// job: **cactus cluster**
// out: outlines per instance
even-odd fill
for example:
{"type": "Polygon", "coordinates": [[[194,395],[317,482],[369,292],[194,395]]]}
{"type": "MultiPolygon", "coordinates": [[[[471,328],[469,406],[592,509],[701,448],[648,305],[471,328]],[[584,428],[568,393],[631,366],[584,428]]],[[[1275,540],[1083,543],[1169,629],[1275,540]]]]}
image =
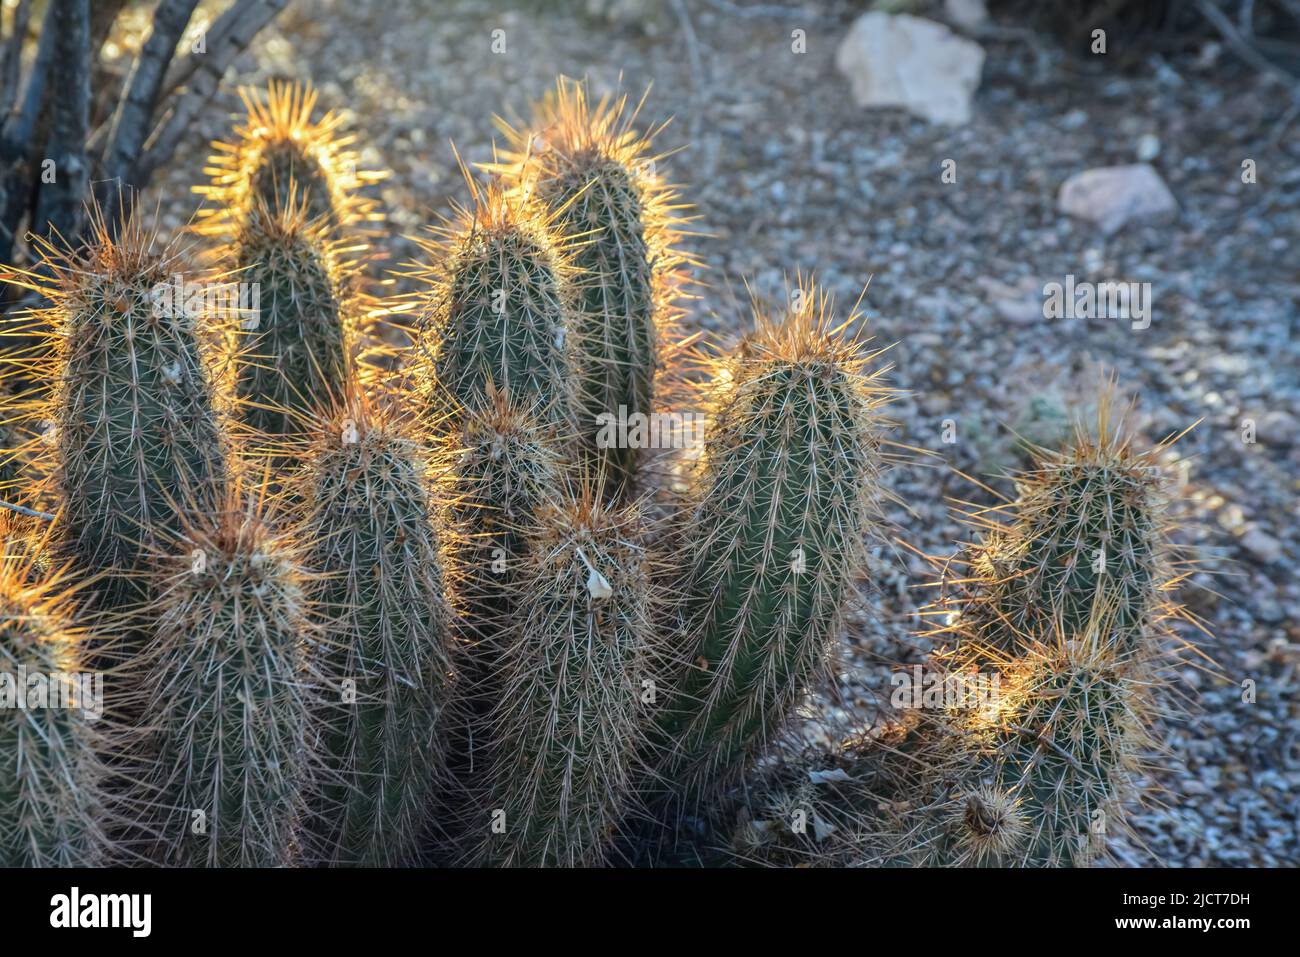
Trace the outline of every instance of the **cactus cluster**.
{"type": "Polygon", "coordinates": [[[771,864],[803,860],[925,866],[1084,866],[1106,851],[1106,838],[1124,832],[1126,806],[1134,796],[1165,707],[1159,693],[1164,669],[1173,652],[1169,622],[1185,614],[1172,600],[1170,514],[1159,457],[1168,442],[1136,454],[1133,435],[1109,418],[1114,393],[1103,387],[1096,427],[1079,426],[1073,443],[1060,450],[1040,450],[1018,483],[1019,497],[997,509],[998,521],[981,512],[973,517],[984,533],[951,562],[959,571],[933,609],[951,621],[928,634],[956,639],[932,655],[928,665],[941,679],[996,676],[991,695],[974,702],[944,703],[934,712],[903,711],[896,722],[850,736],[839,745],[786,757],[769,770],[747,808],[755,846],[733,843],[733,854],[771,864]],[[919,765],[889,759],[891,749],[861,747],[864,736],[900,739],[927,756],[919,765]],[[772,809],[793,806],[814,821],[834,822],[820,834],[795,829],[772,809]],[[1114,566],[1085,567],[1085,556],[1110,549],[1114,566]]]}
{"type": "Polygon", "coordinates": [[[850,729],[830,748],[800,737],[800,706],[823,687],[868,564],[868,542],[889,540],[892,390],[884,352],[862,337],[860,311],[837,317],[831,295],[802,275],[775,307],[755,297],[752,329],[735,348],[703,347],[675,332],[692,256],[682,248],[688,216],[662,174],[641,106],[562,80],[481,176],[462,167],[471,198],[421,242],[422,260],[396,277],[416,288],[374,312],[412,315],[410,349],[371,365],[359,256],[379,218],[338,115],[314,119],[315,93],[274,83],[212,164],[199,233],[220,269],[193,266],[130,209],[110,228],[96,212],[86,244],[72,252],[43,242],[40,267],[9,277],[46,299],[26,320],[53,348],[4,358],[43,390],[6,396],[0,420],[6,510],[0,514],[0,691],[19,673],[109,671],[103,728],[77,710],[0,710],[0,865],[120,862],[202,866],[592,866],[613,863],[1082,866],[1123,823],[1161,711],[1160,670],[1178,610],[1162,445],[1142,453],[1102,401],[1100,422],[1063,449],[1037,449],[1012,502],[965,517],[983,533],[946,563],[931,669],[949,677],[994,672],[999,692],[980,706],[901,710],[879,726],[850,729]],[[671,481],[639,467],[647,433],[609,446],[597,432],[610,419],[687,413],[705,421],[703,441],[671,452],[671,481]],[[255,311],[203,293],[249,282],[260,291],[255,311]]]}

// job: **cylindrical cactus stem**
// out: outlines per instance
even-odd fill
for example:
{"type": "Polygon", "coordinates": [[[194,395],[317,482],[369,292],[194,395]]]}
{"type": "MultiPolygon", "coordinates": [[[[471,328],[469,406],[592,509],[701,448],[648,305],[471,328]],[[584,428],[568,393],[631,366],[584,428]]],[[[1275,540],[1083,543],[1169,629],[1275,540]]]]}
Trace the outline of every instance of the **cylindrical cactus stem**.
{"type": "Polygon", "coordinates": [[[579,289],[575,321],[575,362],[578,374],[577,419],[585,450],[604,463],[606,489],[616,492],[630,480],[637,466],[638,449],[625,443],[602,440],[610,425],[653,413],[656,377],[662,363],[661,346],[678,313],[673,303],[684,280],[679,270],[688,257],[678,248],[685,206],[678,202],[677,191],[661,177],[652,143],[662,126],[642,134],[634,127],[641,103],[630,105],[626,95],[590,103],[585,83],[560,78],[554,91],[537,105],[530,128],[518,131],[499,120],[510,146],[499,166],[519,191],[542,202],[565,233],[583,239],[572,251],[579,289]]]}
{"type": "Polygon", "coordinates": [[[229,143],[217,143],[207,184],[194,188],[212,202],[201,211],[197,232],[218,238],[241,288],[257,295],[242,296],[241,329],[231,322],[221,332],[228,360],[232,357],[242,422],[254,433],[269,437],[268,449],[251,442],[248,449],[255,454],[269,452],[278,472],[297,464],[303,431],[315,412],[323,412],[341,397],[347,359],[356,348],[370,302],[358,264],[366,257],[366,224],[383,218],[361,187],[384,178],[381,172],[359,170],[353,136],[340,133],[343,116],[332,111],[313,121],[317,93],[309,86],[271,82],[264,100],[252,89],[240,89],[249,114],[229,143]]]}
{"type": "Polygon", "coordinates": [[[103,573],[94,589],[112,605],[138,600],[141,594],[137,577],[152,546],[177,531],[184,507],[212,508],[226,474],[226,442],[214,404],[210,378],[196,328],[207,322],[206,306],[213,298],[177,290],[176,276],[191,276],[199,292],[209,291],[208,276],[185,273],[177,251],[156,248],[154,231],[133,210],[114,238],[97,210],[92,212],[89,242],[80,252],[62,252],[43,244],[40,273],[52,277],[39,288],[50,304],[40,316],[53,344],[37,362],[35,380],[51,383],[52,395],[36,417],[46,420],[44,448],[53,452],[52,487],[62,511],[62,546],[86,574],[103,573]]]}
{"type": "Polygon", "coordinates": [[[1070,634],[1080,633],[1090,622],[1099,598],[1106,597],[1111,642],[1122,656],[1136,655],[1180,610],[1170,599],[1169,485],[1159,460],[1168,443],[1137,451],[1122,416],[1112,419],[1114,394],[1106,388],[1099,402],[1099,418],[1094,430],[1080,426],[1074,442],[1061,451],[1038,450],[1034,466],[1018,477],[1018,495],[1004,523],[968,549],[969,576],[964,584],[962,631],[988,646],[1013,654],[1057,625],[1070,634]]]}
{"type": "Polygon", "coordinates": [[[449,612],[445,600],[439,538],[432,513],[430,464],[420,433],[353,387],[353,393],[318,420],[296,490],[304,508],[302,539],[309,544],[308,563],[321,577],[311,592],[326,624],[313,670],[321,684],[319,748],[323,774],[311,829],[318,845],[308,853],[331,864],[396,867],[415,863],[429,822],[434,789],[445,777],[443,743],[435,731],[447,701],[450,670],[449,612]]]}
{"type": "Polygon", "coordinates": [[[275,866],[290,863],[307,780],[306,734],[309,720],[303,647],[313,638],[306,597],[307,577],[291,532],[276,530],[236,488],[221,510],[199,516],[157,561],[151,580],[154,645],[139,677],[146,692],[145,725],[155,730],[158,743],[138,799],[153,809],[145,830],[157,844],[147,853],[162,863],[189,866],[275,866]]]}
{"type": "Polygon", "coordinates": [[[103,680],[87,663],[85,649],[88,633],[77,623],[78,613],[65,573],[38,570],[31,552],[8,549],[8,519],[0,515],[0,534],[7,542],[0,560],[0,867],[39,867],[92,866],[105,863],[108,800],[105,771],[99,755],[106,744],[101,721],[105,710],[103,680]]]}
{"type": "MultiPolygon", "coordinates": [[[[343,396],[355,337],[341,276],[350,265],[339,260],[339,244],[330,240],[321,220],[308,221],[305,206],[273,207],[258,199],[240,222],[229,255],[241,282],[258,291],[255,307],[251,307],[237,330],[230,330],[238,417],[254,434],[293,448],[301,444],[303,434],[314,413],[326,411],[343,396]]],[[[293,457],[285,455],[282,464],[289,465],[293,457]]]]}
{"type": "Polygon", "coordinates": [[[445,527],[449,535],[447,572],[457,621],[455,715],[450,720],[456,742],[457,773],[464,781],[481,779],[481,752],[488,735],[482,723],[503,694],[501,677],[495,665],[501,654],[500,636],[516,616],[516,579],[526,560],[528,544],[518,529],[528,523],[541,503],[563,485],[561,458],[528,406],[518,403],[505,391],[489,387],[486,407],[466,414],[460,432],[449,441],[455,460],[439,484],[439,498],[446,503],[445,527]]]}
{"type": "Polygon", "coordinates": [[[586,866],[599,864],[632,788],[633,770],[643,732],[643,682],[650,679],[656,612],[641,514],[634,504],[622,510],[601,504],[594,489],[586,488],[574,497],[555,489],[552,502],[542,507],[527,532],[529,554],[516,581],[517,609],[497,663],[505,691],[489,714],[490,756],[487,793],[482,804],[480,862],[510,866],[586,866]]]}
{"type": "Polygon", "coordinates": [[[485,635],[504,625],[514,592],[511,581],[527,553],[527,542],[519,532],[542,502],[563,484],[563,470],[560,454],[535,415],[535,408],[519,403],[508,392],[489,387],[486,408],[466,414],[460,433],[448,446],[453,456],[442,485],[442,497],[447,503],[446,521],[454,532],[455,593],[461,604],[460,617],[485,635]]]}
{"type": "Polygon", "coordinates": [[[467,176],[473,195],[472,207],[460,210],[456,220],[432,231],[435,237],[423,244],[434,265],[412,274],[426,285],[417,324],[415,375],[417,389],[428,406],[430,421],[453,433],[466,412],[484,409],[489,385],[507,390],[515,401],[533,406],[539,421],[571,430],[573,389],[571,312],[573,307],[572,271],[565,240],[553,233],[551,218],[520,198],[509,196],[496,182],[480,187],[467,176]]]}
{"type": "Polygon", "coordinates": [[[257,92],[246,87],[239,90],[248,112],[247,121],[235,127],[233,141],[214,144],[218,152],[210,158],[209,183],[194,189],[213,203],[199,214],[207,220],[203,230],[230,233],[251,213],[259,201],[273,209],[304,207],[307,220],[322,222],[331,235],[355,234],[362,224],[381,218],[360,187],[382,179],[383,173],[358,170],[359,157],[352,146],[356,137],[340,133],[343,115],[329,111],[318,120],[311,119],[319,94],[309,86],[271,81],[264,103],[257,92]]]}
{"type": "Polygon", "coordinates": [[[773,734],[828,659],[839,633],[842,611],[865,560],[864,537],[875,529],[886,425],[880,414],[890,395],[860,344],[843,338],[831,323],[827,296],[808,281],[791,292],[791,309],[777,322],[757,310],[757,328],[742,350],[726,362],[716,381],[717,396],[699,466],[682,557],[693,633],[685,656],[687,668],[658,718],[660,746],[666,749],[664,778],[696,791],[746,762],[773,734]]]}

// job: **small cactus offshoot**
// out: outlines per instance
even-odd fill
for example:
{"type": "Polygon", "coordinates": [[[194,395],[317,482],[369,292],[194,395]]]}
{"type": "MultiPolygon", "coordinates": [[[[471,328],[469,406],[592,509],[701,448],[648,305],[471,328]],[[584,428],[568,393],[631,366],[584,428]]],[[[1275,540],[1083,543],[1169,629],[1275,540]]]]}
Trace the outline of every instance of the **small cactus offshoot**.
{"type": "Polygon", "coordinates": [[[1115,393],[1108,387],[1101,393],[1095,427],[1077,426],[1074,440],[1061,451],[1037,449],[1033,466],[1018,475],[1016,501],[965,516],[984,533],[962,556],[965,574],[955,604],[963,612],[956,629],[976,640],[970,643],[1014,653],[1058,625],[1072,636],[1088,626],[1101,593],[1112,606],[1109,639],[1122,655],[1137,655],[1166,631],[1168,621],[1186,615],[1169,597],[1178,579],[1173,577],[1169,480],[1159,458],[1175,439],[1138,451],[1124,415],[1114,416],[1115,393]]]}
{"type": "Polygon", "coordinates": [[[1138,793],[1137,782],[1151,748],[1149,729],[1158,716],[1157,679],[1143,661],[1121,656],[1110,642],[1102,614],[1075,639],[1057,631],[1027,646],[1018,658],[1003,660],[998,694],[978,708],[907,712],[903,722],[876,735],[853,737],[834,750],[805,753],[762,777],[749,806],[759,808],[733,855],[740,861],[774,865],[797,863],[882,866],[1083,867],[1105,852],[1108,838],[1126,831],[1126,804],[1138,793]]]}
{"type": "Polygon", "coordinates": [[[982,764],[986,786],[974,789],[968,782],[955,797],[957,806],[949,818],[944,863],[1001,866],[1084,867],[1105,850],[1108,838],[1126,829],[1125,804],[1138,792],[1135,783],[1151,743],[1148,730],[1155,716],[1153,674],[1138,661],[1123,657],[1110,642],[1110,628],[1099,613],[1092,624],[1071,638],[1056,630],[1025,649],[1013,665],[1007,695],[982,764]]]}

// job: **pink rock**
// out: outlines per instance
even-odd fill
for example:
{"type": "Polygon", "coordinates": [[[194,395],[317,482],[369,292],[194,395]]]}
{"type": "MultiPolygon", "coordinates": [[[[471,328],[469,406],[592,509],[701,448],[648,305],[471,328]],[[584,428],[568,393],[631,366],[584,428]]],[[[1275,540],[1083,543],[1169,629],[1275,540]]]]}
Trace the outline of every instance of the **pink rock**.
{"type": "Polygon", "coordinates": [[[1131,220],[1151,219],[1177,212],[1178,207],[1173,195],[1154,168],[1145,163],[1089,169],[1070,177],[1061,187],[1058,198],[1058,208],[1067,214],[1096,223],[1105,235],[1112,234],[1131,220]]]}

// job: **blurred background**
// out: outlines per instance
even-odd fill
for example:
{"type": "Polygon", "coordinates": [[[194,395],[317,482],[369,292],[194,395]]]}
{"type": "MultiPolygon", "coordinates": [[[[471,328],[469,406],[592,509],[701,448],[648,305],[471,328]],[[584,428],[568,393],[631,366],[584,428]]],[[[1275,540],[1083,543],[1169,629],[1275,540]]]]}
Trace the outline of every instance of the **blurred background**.
{"type": "MultiPolygon", "coordinates": [[[[387,293],[406,291],[389,271],[419,253],[409,238],[467,195],[452,147],[470,164],[492,160],[495,114],[519,120],[560,74],[587,78],[596,92],[650,90],[641,115],[648,125],[673,117],[658,143],[669,155],[660,167],[697,209],[690,249],[704,264],[685,325],[726,348],[748,328],[746,279],[759,294],[777,297],[797,271],[814,272],[848,310],[866,284],[864,335],[892,345],[899,441],[938,453],[930,462],[897,469],[890,482],[912,511],[896,515],[898,540],[926,553],[947,554],[964,535],[949,500],[991,501],[955,469],[1010,492],[1002,473],[1025,463],[1017,434],[1050,446],[1066,433],[1073,409],[1085,409],[1105,368],[1136,398],[1142,432],[1152,442],[1200,422],[1176,447],[1187,511],[1180,537],[1200,548],[1204,562],[1181,596],[1216,634],[1197,639],[1221,674],[1188,665],[1178,679],[1194,713],[1172,727],[1160,801],[1136,816],[1137,841],[1118,849],[1120,864],[1235,865],[1300,864],[1300,729],[1295,692],[1300,653],[1297,510],[1300,495],[1300,0],[886,2],[693,0],[458,0],[210,0],[176,4],[94,0],[89,9],[86,71],[62,55],[68,32],[44,39],[62,1],[5,0],[4,259],[23,266],[31,221],[79,226],[77,174],[95,191],[113,174],[134,183],[170,233],[192,220],[212,139],[224,139],[241,107],[237,88],[278,79],[310,81],[356,134],[364,166],[392,171],[374,190],[388,219],[369,270],[387,293]],[[1149,325],[1127,316],[1045,318],[1045,285],[1068,281],[1149,284],[1149,325]],[[165,7],[193,8],[175,31],[176,53],[154,84],[134,82],[165,7]],[[40,159],[76,143],[88,143],[70,189],[39,184],[40,159]],[[157,99],[135,133],[129,89],[156,88],[157,99]],[[46,90],[29,85],[39,57],[47,56],[46,90]]],[[[868,717],[885,693],[891,663],[919,661],[929,647],[914,635],[934,571],[902,545],[878,549],[837,687],[826,692],[826,707],[868,717]]]]}

